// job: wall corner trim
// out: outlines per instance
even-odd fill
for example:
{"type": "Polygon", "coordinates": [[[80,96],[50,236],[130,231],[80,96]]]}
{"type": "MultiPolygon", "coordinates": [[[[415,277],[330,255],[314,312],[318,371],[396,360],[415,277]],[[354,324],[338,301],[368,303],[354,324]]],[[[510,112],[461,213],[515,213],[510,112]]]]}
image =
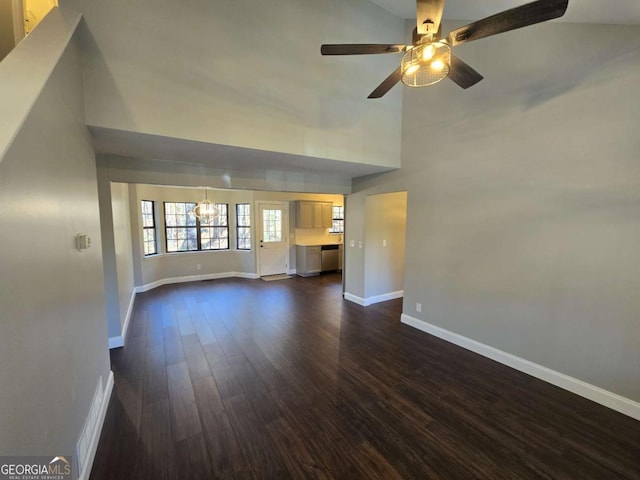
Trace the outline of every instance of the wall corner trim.
{"type": "Polygon", "coordinates": [[[580,380],[522,358],[503,351],[410,316],[403,313],[400,322],[471,351],[547,382],[640,421],[640,403],[634,401],[580,380]]]}
{"type": "Polygon", "coordinates": [[[120,336],[112,337],[108,338],[108,348],[111,349],[123,347],[126,341],[126,338],[135,301],[136,293],[136,287],[132,290],[130,300],[127,311],[122,327],[122,332],[120,336]]]}
{"type": "Polygon", "coordinates": [[[78,480],[88,480],[91,472],[103,426],[114,385],[114,376],[113,371],[109,371],[102,397],[100,400],[100,404],[98,412],[98,417],[93,432],[91,432],[91,438],[86,457],[83,462],[82,470],[78,476],[78,480]]]}
{"type": "Polygon", "coordinates": [[[404,297],[404,291],[402,290],[393,292],[389,292],[384,294],[363,298],[347,292],[344,293],[344,298],[349,301],[365,307],[373,304],[404,297]]]}
{"type": "Polygon", "coordinates": [[[343,297],[345,298],[344,299],[362,306],[366,306],[364,298],[357,296],[348,292],[344,292],[343,297]]]}

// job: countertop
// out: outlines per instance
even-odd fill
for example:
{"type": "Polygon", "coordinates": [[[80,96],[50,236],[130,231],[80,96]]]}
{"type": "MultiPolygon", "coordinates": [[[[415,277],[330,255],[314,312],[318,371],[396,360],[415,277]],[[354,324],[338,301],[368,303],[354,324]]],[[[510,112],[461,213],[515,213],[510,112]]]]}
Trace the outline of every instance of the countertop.
{"type": "Polygon", "coordinates": [[[342,245],[342,243],[334,242],[314,243],[304,243],[298,242],[294,245],[299,246],[307,247],[314,246],[333,245],[342,245]]]}

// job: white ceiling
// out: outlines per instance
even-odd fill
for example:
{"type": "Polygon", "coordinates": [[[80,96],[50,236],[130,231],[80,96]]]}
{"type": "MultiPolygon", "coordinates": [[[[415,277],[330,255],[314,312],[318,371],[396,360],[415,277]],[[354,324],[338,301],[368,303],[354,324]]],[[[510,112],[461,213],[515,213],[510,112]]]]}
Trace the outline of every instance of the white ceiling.
{"type": "MultiPolygon", "coordinates": [[[[640,25],[640,0],[569,0],[569,6],[567,12],[559,21],[579,23],[640,25]]],[[[480,19],[505,10],[530,2],[530,0],[446,0],[444,12],[444,19],[480,19]]],[[[405,18],[415,18],[416,0],[371,0],[375,3],[398,16],[405,18]]]]}

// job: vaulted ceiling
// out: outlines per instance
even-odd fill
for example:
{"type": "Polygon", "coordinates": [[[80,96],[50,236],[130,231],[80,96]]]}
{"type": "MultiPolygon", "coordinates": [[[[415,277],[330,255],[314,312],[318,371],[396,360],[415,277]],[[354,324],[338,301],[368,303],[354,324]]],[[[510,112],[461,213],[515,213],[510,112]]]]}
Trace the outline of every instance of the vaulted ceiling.
{"type": "MultiPolygon", "coordinates": [[[[557,21],[579,23],[640,25],[640,0],[618,0],[606,2],[601,0],[570,0],[567,12],[563,18],[557,21]]],[[[471,0],[447,0],[444,13],[444,17],[448,19],[479,19],[528,2],[532,0],[487,0],[483,1],[471,0]]],[[[403,18],[415,18],[415,0],[371,0],[374,2],[394,14],[403,18]]]]}

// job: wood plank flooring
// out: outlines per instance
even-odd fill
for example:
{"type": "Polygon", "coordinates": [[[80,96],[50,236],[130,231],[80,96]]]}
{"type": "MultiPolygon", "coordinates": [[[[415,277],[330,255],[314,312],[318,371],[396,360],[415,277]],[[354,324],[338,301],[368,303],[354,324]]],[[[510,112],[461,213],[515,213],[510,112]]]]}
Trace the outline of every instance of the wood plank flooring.
{"type": "Polygon", "coordinates": [[[393,301],[364,308],[342,300],[339,274],[330,275],[274,281],[231,279],[165,286],[137,296],[126,347],[111,351],[115,385],[91,475],[93,480],[154,479],[500,479],[640,479],[640,422],[399,323],[401,300],[393,301]]]}

